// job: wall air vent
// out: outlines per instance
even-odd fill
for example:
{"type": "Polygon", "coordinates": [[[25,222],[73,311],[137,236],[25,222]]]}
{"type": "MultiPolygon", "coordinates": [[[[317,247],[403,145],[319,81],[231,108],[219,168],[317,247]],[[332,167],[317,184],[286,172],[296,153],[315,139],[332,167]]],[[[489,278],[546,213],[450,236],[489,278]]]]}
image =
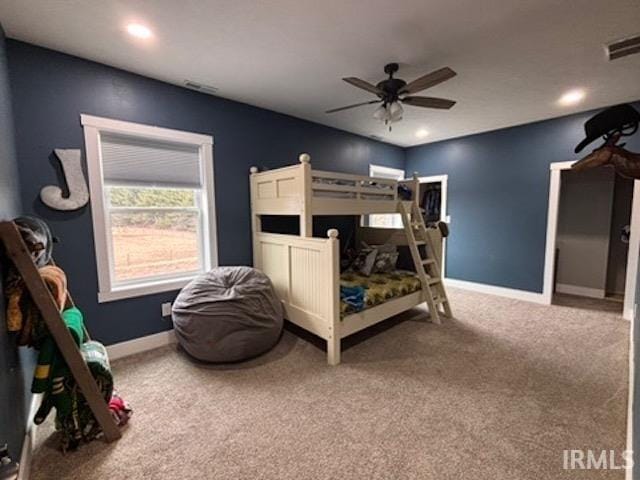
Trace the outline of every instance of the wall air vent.
{"type": "Polygon", "coordinates": [[[211,95],[216,95],[218,88],[193,81],[189,80],[184,80],[183,85],[187,88],[211,95]]]}
{"type": "Polygon", "coordinates": [[[630,55],[640,53],[640,34],[635,36],[631,37],[614,42],[606,46],[607,55],[610,61],[630,55]]]}

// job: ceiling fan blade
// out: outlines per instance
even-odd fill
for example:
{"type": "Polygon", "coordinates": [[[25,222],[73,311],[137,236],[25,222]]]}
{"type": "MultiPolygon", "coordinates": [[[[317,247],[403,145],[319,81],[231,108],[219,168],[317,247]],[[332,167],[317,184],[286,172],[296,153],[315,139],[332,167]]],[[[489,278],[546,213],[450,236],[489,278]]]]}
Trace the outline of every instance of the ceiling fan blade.
{"type": "Polygon", "coordinates": [[[348,83],[359,88],[370,92],[377,95],[381,96],[385,95],[383,91],[377,87],[365,81],[355,77],[347,77],[342,80],[348,83]]]}
{"type": "Polygon", "coordinates": [[[336,108],[329,110],[328,110],[324,113],[332,113],[357,107],[381,102],[381,100],[371,100],[373,101],[364,102],[347,106],[336,108]]]}
{"type": "Polygon", "coordinates": [[[399,92],[400,94],[407,93],[415,93],[434,86],[452,78],[458,74],[449,67],[445,67],[425,75],[414,80],[403,87],[399,92]]]}
{"type": "Polygon", "coordinates": [[[449,109],[453,107],[457,102],[451,100],[439,98],[432,97],[414,96],[410,96],[400,100],[401,102],[409,105],[420,107],[440,109],[449,109]]]}

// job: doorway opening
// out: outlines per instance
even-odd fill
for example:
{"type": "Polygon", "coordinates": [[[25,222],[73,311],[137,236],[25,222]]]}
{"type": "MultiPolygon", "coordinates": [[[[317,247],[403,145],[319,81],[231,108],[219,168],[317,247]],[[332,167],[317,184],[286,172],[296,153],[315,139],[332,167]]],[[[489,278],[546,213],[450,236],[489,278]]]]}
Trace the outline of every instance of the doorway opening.
{"type": "Polygon", "coordinates": [[[572,162],[564,162],[551,165],[551,177],[544,288],[545,300],[549,303],[606,311],[618,311],[629,320],[633,313],[639,244],[640,211],[638,182],[620,177],[611,169],[598,169],[581,172],[570,171],[572,162]]]}
{"type": "MultiPolygon", "coordinates": [[[[423,211],[427,226],[434,225],[441,221],[449,224],[451,220],[447,210],[448,202],[448,175],[436,175],[430,176],[419,177],[420,187],[418,195],[419,206],[423,211]]],[[[442,277],[446,278],[446,247],[447,239],[443,237],[441,254],[442,262],[442,277]]]]}

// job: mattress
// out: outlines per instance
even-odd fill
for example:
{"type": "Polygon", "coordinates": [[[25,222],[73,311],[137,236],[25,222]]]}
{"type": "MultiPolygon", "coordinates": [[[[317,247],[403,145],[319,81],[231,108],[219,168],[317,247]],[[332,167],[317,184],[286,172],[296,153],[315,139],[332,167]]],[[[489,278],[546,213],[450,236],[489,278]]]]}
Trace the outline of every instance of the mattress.
{"type": "Polygon", "coordinates": [[[355,308],[353,305],[341,300],[341,317],[381,304],[392,299],[404,296],[420,290],[421,286],[419,279],[414,272],[402,270],[397,270],[389,273],[376,273],[372,274],[368,277],[355,272],[349,271],[342,273],[340,283],[342,287],[360,287],[364,288],[364,304],[361,309],[355,308]]]}

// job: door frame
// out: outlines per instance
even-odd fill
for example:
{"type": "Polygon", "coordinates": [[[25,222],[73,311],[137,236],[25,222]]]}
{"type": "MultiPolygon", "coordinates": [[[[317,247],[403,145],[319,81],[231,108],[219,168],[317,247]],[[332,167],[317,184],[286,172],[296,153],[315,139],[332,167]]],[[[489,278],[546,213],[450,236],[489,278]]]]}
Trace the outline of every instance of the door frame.
{"type": "MultiPolygon", "coordinates": [[[[441,203],[440,220],[450,224],[450,215],[448,215],[448,174],[441,174],[443,175],[422,176],[418,178],[420,184],[427,183],[432,183],[441,182],[441,203]]],[[[446,279],[446,250],[447,238],[442,238],[442,269],[441,276],[446,279]]]]}
{"type": "MultiPolygon", "coordinates": [[[[557,243],[557,230],[560,199],[561,177],[562,170],[569,170],[575,161],[550,163],[550,180],[547,223],[543,291],[544,302],[551,305],[553,293],[553,280],[556,261],[555,256],[555,251],[557,243]]],[[[630,229],[630,234],[626,273],[623,313],[623,317],[628,320],[632,320],[635,300],[637,275],[638,271],[638,260],[640,252],[640,181],[635,179],[633,190],[630,229]]]]}

